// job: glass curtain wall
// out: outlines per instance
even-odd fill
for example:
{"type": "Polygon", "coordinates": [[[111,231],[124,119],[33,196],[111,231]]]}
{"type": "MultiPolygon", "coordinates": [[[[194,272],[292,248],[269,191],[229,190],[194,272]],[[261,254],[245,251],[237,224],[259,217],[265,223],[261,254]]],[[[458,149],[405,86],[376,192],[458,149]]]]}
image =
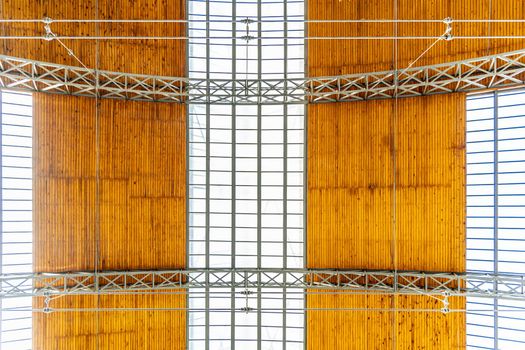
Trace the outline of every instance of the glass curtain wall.
{"type": "MultiPolygon", "coordinates": [[[[0,273],[32,273],[32,98],[31,94],[2,90],[0,94],[1,104],[1,162],[0,191],[2,216],[0,222],[0,251],[1,255],[0,268],[0,273]]],[[[0,299],[0,349],[5,350],[11,349],[22,350],[31,349],[32,345],[32,301],[31,297],[0,299]]],[[[20,287],[31,287],[24,285],[20,287]]]]}
{"type": "MultiPolygon", "coordinates": [[[[525,270],[525,88],[470,95],[467,100],[467,270],[473,272],[483,272],[503,274],[508,273],[522,274],[525,270]]],[[[516,349],[525,348],[525,305],[524,301],[489,298],[478,298],[468,297],[467,302],[467,349],[516,349]]],[[[495,285],[494,288],[509,288],[501,285],[495,285]]]]}
{"type": "MultiPolygon", "coordinates": [[[[283,100],[268,104],[257,103],[257,81],[280,78],[286,91],[285,78],[304,78],[304,1],[284,0],[209,1],[189,0],[189,75],[190,79],[234,80],[227,88],[235,92],[234,102],[190,103],[189,108],[189,165],[189,226],[188,267],[212,269],[265,269],[304,268],[304,143],[305,107],[301,104],[286,104],[283,100]]],[[[215,289],[191,290],[188,302],[188,348],[193,349],[285,349],[303,349],[304,325],[304,291],[253,288],[215,289]]],[[[213,95],[213,89],[208,82],[205,87],[208,95],[213,95]]],[[[258,278],[257,274],[245,278],[258,278]]]]}

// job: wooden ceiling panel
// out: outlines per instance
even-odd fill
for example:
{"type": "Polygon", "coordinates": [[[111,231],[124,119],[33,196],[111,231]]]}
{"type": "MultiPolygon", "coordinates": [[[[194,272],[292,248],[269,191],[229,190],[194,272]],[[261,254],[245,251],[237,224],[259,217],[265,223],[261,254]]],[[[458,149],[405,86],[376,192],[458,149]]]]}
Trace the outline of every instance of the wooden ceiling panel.
{"type": "MultiPolygon", "coordinates": [[[[64,39],[63,41],[88,68],[123,72],[153,75],[184,76],[186,71],[186,40],[99,40],[97,44],[95,40],[64,39]]],[[[2,13],[4,19],[42,19],[47,16],[53,19],[78,19],[82,20],[105,19],[185,19],[185,1],[151,0],[109,0],[87,1],[69,1],[51,0],[47,1],[7,0],[3,2],[2,13]]],[[[161,36],[186,37],[186,24],[180,23],[51,23],[51,30],[59,36],[161,36]]],[[[74,66],[81,65],[56,41],[3,39],[1,54],[74,66]]],[[[44,23],[2,23],[2,31],[4,35],[15,36],[45,36],[44,23]]]]}
{"type": "MultiPolygon", "coordinates": [[[[308,19],[396,19],[414,20],[423,19],[442,20],[448,17],[455,19],[525,19],[525,5],[524,1],[502,0],[466,0],[461,2],[445,0],[430,1],[424,0],[400,0],[396,1],[378,0],[369,1],[365,0],[345,1],[317,0],[308,3],[308,19]]],[[[397,50],[393,40],[312,40],[308,41],[308,76],[336,75],[386,70],[406,67],[430,46],[434,40],[397,40],[397,50]]],[[[361,23],[357,24],[339,23],[313,23],[308,25],[309,36],[441,36],[447,27],[442,23],[400,23],[396,25],[392,23],[361,23]]],[[[524,39],[474,39],[440,41],[417,62],[416,66],[435,64],[521,49],[525,43],[524,39]]],[[[521,23],[456,23],[452,24],[452,34],[456,36],[472,36],[525,35],[525,26],[521,23]]]]}
{"type": "MultiPolygon", "coordinates": [[[[184,309],[186,296],[181,290],[172,290],[173,294],[155,295],[88,295],[66,296],[53,300],[50,305],[55,310],[50,313],[34,312],[33,327],[34,331],[33,348],[37,350],[48,349],[59,350],[84,349],[88,350],[103,349],[127,349],[180,350],[185,349],[186,328],[185,311],[176,309],[184,309]],[[166,309],[166,311],[147,311],[148,308],[166,309]],[[142,308],[146,310],[125,310],[129,308],[142,308]],[[107,311],[103,309],[112,309],[107,311]]],[[[40,308],[44,307],[43,298],[35,298],[33,307],[40,308]]]]}

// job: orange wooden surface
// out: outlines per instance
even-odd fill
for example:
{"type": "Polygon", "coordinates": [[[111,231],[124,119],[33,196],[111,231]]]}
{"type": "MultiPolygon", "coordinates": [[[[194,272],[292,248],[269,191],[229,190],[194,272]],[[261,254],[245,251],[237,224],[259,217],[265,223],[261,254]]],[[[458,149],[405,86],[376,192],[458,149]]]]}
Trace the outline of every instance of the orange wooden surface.
{"type": "MultiPolygon", "coordinates": [[[[465,329],[459,326],[465,324],[465,316],[461,313],[454,313],[444,314],[439,311],[443,305],[440,301],[422,296],[355,295],[350,294],[326,295],[308,295],[308,306],[312,308],[337,308],[337,311],[315,310],[308,311],[307,326],[307,349],[314,349],[465,349],[465,329]],[[439,312],[422,312],[421,310],[435,310],[439,312]],[[393,313],[392,309],[399,310],[393,313]]],[[[464,298],[455,297],[450,299],[450,307],[455,309],[464,308],[464,298]]]]}
{"type": "MultiPolygon", "coordinates": [[[[399,0],[395,1],[377,0],[360,0],[348,1],[317,0],[308,2],[308,19],[421,19],[442,20],[448,17],[455,19],[525,19],[525,2],[512,0],[467,0],[461,1],[439,0],[434,1],[422,0],[399,0]]],[[[397,68],[402,69],[427,49],[434,39],[414,40],[401,39],[397,43],[397,51],[393,40],[309,40],[307,49],[308,65],[307,70],[309,76],[319,76],[347,74],[395,69],[397,55],[397,68]]],[[[442,23],[398,23],[397,26],[392,23],[310,23],[308,27],[308,36],[407,36],[427,36],[438,37],[444,33],[446,26],[442,23]]],[[[441,41],[420,59],[416,65],[436,64],[451,61],[484,56],[489,54],[524,49],[525,39],[460,39],[449,41],[441,41]]],[[[525,36],[525,26],[521,23],[453,23],[452,35],[457,36],[525,36]]]]}
{"type": "MultiPolygon", "coordinates": [[[[101,40],[97,43],[93,40],[82,40],[64,39],[63,42],[72,49],[82,62],[90,68],[95,68],[97,55],[99,59],[99,69],[141,74],[185,76],[186,40],[101,40]]],[[[49,0],[45,1],[23,0],[4,0],[2,8],[2,17],[8,19],[41,19],[45,17],[58,19],[185,19],[185,1],[153,0],[119,0],[71,1],[49,0]]],[[[52,23],[51,28],[55,34],[62,36],[169,36],[179,37],[186,35],[185,24],[181,23],[65,23],[52,23]]],[[[36,40],[24,40],[4,39],[2,47],[2,54],[56,63],[79,66],[78,62],[56,41],[36,40]]],[[[2,31],[5,35],[22,36],[43,36],[45,32],[43,23],[10,23],[1,25],[2,31]]]]}
{"type": "MultiPolygon", "coordinates": [[[[176,309],[185,307],[185,296],[171,295],[85,296],[68,296],[55,299],[51,304],[56,310],[49,314],[39,313],[34,313],[33,326],[35,330],[35,336],[33,342],[33,349],[48,349],[59,350],[82,349],[90,350],[101,349],[153,349],[158,350],[185,349],[186,320],[184,311],[151,311],[145,310],[123,311],[93,311],[94,308],[106,309],[111,308],[171,308],[176,309]],[[78,311],[59,311],[72,308],[78,311]]],[[[42,299],[35,300],[35,306],[42,307],[42,299]]]]}
{"type": "MultiPolygon", "coordinates": [[[[186,215],[185,105],[177,104],[144,103],[109,100],[101,100],[97,118],[94,99],[58,95],[34,94],[34,271],[54,271],[156,269],[172,269],[185,267],[186,249],[185,219],[186,215]]],[[[185,347],[186,324],[184,311],[75,312],[68,313],[34,314],[34,344],[36,349],[115,348],[170,349],[185,347]]],[[[90,307],[185,307],[185,295],[116,296],[69,297],[51,302],[51,307],[76,309],[90,307]]],[[[43,298],[35,298],[34,304],[40,308],[43,298]]]]}
{"type": "MultiPolygon", "coordinates": [[[[309,268],[366,269],[391,269],[425,271],[465,271],[465,96],[461,94],[405,99],[310,105],[308,109],[308,176],[307,259],[309,268]]],[[[430,312],[408,312],[403,309],[441,309],[442,303],[428,297],[406,297],[343,295],[307,295],[308,308],[338,308],[377,309],[370,311],[309,311],[307,325],[307,344],[309,349],[382,349],[386,348],[407,349],[444,349],[465,348],[465,316],[461,313],[444,315],[430,312]],[[404,310],[396,312],[385,310],[397,308],[404,310]]],[[[464,298],[456,298],[451,307],[464,309],[464,298]]]]}
{"type": "Polygon", "coordinates": [[[465,217],[464,181],[465,167],[465,120],[464,94],[403,99],[396,102],[389,100],[332,104],[309,105],[308,146],[308,266],[314,268],[347,268],[392,269],[396,267],[403,270],[460,271],[465,269],[464,223],[465,217]],[[397,254],[397,264],[393,259],[397,254]],[[393,244],[395,238],[396,250],[393,244]]]}
{"type": "MultiPolygon", "coordinates": [[[[100,269],[113,270],[178,268],[185,267],[186,252],[185,221],[186,213],[185,106],[173,104],[154,104],[101,100],[97,122],[95,99],[34,94],[34,271],[71,271],[100,269]]],[[[156,349],[184,348],[186,330],[184,312],[131,312],[35,314],[33,331],[35,349],[133,348],[156,349]]],[[[144,74],[184,76],[186,69],[186,40],[86,40],[68,40],[64,41],[88,68],[144,74]]],[[[162,0],[39,1],[27,0],[7,0],[2,3],[2,18],[17,19],[40,19],[47,17],[54,19],[185,19],[185,2],[162,0]]],[[[186,36],[185,24],[135,24],[51,23],[51,29],[59,36],[149,36],[186,36]]],[[[1,54],[77,66],[81,65],[56,40],[2,40],[1,54]]],[[[172,305],[185,306],[185,295],[133,297],[110,296],[101,298],[79,297],[67,298],[67,307],[76,308],[115,305],[119,307],[168,307],[172,305]]],[[[44,36],[44,24],[1,23],[2,35],[44,36]]],[[[59,307],[63,302],[58,299],[51,307],[59,307]]],[[[41,305],[42,299],[35,299],[35,305],[41,305]]]]}
{"type": "MultiPolygon", "coordinates": [[[[308,105],[308,246],[307,259],[309,267],[455,271],[465,270],[465,95],[444,95],[393,101],[375,101],[347,104],[308,105]]],[[[308,317],[308,348],[399,349],[448,349],[465,347],[465,318],[463,314],[445,315],[432,313],[394,312],[386,316],[386,312],[345,313],[311,312],[308,317]],[[346,334],[360,334],[358,342],[348,341],[346,334]],[[329,340],[320,344],[319,339],[329,340]]],[[[508,0],[427,1],[421,0],[385,1],[381,0],[335,1],[320,0],[308,2],[308,19],[445,19],[525,19],[525,2],[508,0]]],[[[308,76],[345,74],[404,68],[421,54],[434,40],[312,40],[308,42],[308,76]]],[[[311,36],[438,36],[446,30],[443,23],[325,24],[308,24],[308,31],[311,36]]],[[[521,49],[525,41],[521,39],[471,39],[439,42],[417,62],[416,66],[440,63],[521,49]]],[[[391,298],[387,303],[384,298],[370,297],[365,300],[355,296],[308,296],[308,306],[386,308],[442,307],[432,299],[421,297],[391,298]]],[[[454,23],[452,32],[454,36],[525,35],[525,26],[517,23],[454,23]]],[[[457,298],[450,307],[464,309],[465,299],[457,298]]]]}

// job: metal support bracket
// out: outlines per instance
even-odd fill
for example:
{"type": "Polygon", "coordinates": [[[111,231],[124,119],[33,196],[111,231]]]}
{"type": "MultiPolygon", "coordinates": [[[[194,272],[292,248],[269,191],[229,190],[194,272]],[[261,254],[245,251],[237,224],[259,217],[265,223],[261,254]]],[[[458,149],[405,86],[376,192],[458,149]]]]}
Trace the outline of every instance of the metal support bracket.
{"type": "Polygon", "coordinates": [[[43,312],[48,314],[52,312],[52,308],[50,306],[51,301],[52,301],[51,297],[51,293],[47,292],[44,293],[45,296],[44,301],[44,305],[43,312]]]}
{"type": "Polygon", "coordinates": [[[452,26],[453,20],[451,17],[448,17],[444,19],[443,22],[446,26],[446,29],[442,37],[444,40],[449,41],[453,40],[452,30],[452,26]]]}
{"type": "Polygon", "coordinates": [[[51,23],[53,23],[53,21],[52,19],[48,17],[44,17],[43,20],[45,33],[44,38],[44,40],[49,41],[51,41],[55,39],[56,35],[51,29],[51,23]]]}
{"type": "Polygon", "coordinates": [[[450,311],[449,304],[449,300],[450,292],[445,291],[444,293],[443,291],[443,299],[441,300],[443,304],[443,308],[442,306],[441,311],[443,314],[448,314],[450,311]]]}

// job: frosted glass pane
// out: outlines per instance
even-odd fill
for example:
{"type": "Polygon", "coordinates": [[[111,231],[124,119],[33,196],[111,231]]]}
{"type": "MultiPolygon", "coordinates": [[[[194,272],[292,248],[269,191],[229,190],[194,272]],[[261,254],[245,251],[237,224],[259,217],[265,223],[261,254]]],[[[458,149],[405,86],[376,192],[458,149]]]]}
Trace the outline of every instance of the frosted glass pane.
{"type": "MultiPolygon", "coordinates": [[[[467,270],[488,272],[524,274],[525,268],[525,172],[525,139],[523,135],[525,128],[525,90],[519,89],[469,96],[467,100],[467,263],[467,270]]],[[[496,338],[499,349],[513,349],[525,347],[525,308],[520,311],[525,305],[519,305],[514,301],[488,299],[481,301],[474,298],[467,298],[469,313],[467,313],[467,348],[494,348],[496,338]],[[501,312],[475,313],[471,310],[480,309],[494,310],[496,304],[501,312]],[[512,307],[513,311],[504,311],[512,307]]],[[[509,286],[499,285],[498,289],[502,291],[509,290],[509,286]]]]}
{"type": "MultiPolygon", "coordinates": [[[[0,273],[32,273],[32,196],[32,94],[12,92],[1,90],[2,130],[1,147],[2,187],[0,194],[2,204],[0,242],[2,246],[2,256],[0,260],[0,273]]],[[[1,326],[0,343],[0,349],[31,349],[32,343],[32,316],[30,312],[20,311],[8,311],[8,309],[32,309],[31,297],[4,299],[1,304],[0,317],[1,326]]],[[[19,286],[23,288],[30,288],[30,283],[19,286]]]]}
{"type": "MultiPolygon", "coordinates": [[[[190,159],[188,176],[191,196],[189,222],[189,268],[264,268],[303,267],[304,229],[303,206],[304,180],[304,106],[276,104],[250,105],[189,104],[188,108],[191,127],[189,149],[190,159]]],[[[283,23],[286,5],[288,15],[300,21],[304,15],[304,4],[279,1],[262,1],[260,11],[256,0],[236,2],[233,10],[233,2],[209,1],[209,15],[204,1],[189,0],[189,19],[210,19],[209,23],[189,23],[189,37],[210,35],[209,45],[199,38],[189,38],[189,78],[260,79],[282,79],[286,77],[304,77],[304,41],[295,39],[294,46],[284,47],[284,36],[303,36],[304,24],[290,22],[286,31],[283,23]],[[241,22],[247,17],[255,21],[248,25],[249,34],[263,37],[258,48],[258,41],[237,40],[237,47],[232,47],[232,41],[217,38],[234,35],[240,37],[246,35],[246,23],[241,22]],[[206,74],[207,69],[217,74],[206,74]]],[[[190,316],[189,327],[200,325],[209,328],[208,339],[195,338],[187,344],[193,349],[203,348],[206,341],[211,348],[231,348],[232,344],[241,348],[257,348],[257,341],[265,349],[282,348],[283,334],[289,332],[287,348],[302,346],[303,336],[292,336],[297,327],[302,328],[304,316],[294,320],[293,329],[282,329],[283,319],[289,316],[283,309],[283,294],[269,294],[274,299],[264,299],[265,306],[280,309],[276,312],[257,318],[258,296],[256,290],[248,291],[238,288],[233,291],[216,291],[204,296],[211,309],[226,308],[225,312],[211,311],[197,319],[190,316]],[[236,305],[232,316],[231,309],[232,299],[236,305]],[[234,327],[224,327],[225,319],[234,327]]],[[[238,84],[239,98],[253,99],[255,90],[245,90],[238,84]]],[[[303,294],[297,294],[298,305],[303,305],[303,294]]],[[[206,332],[201,329],[198,337],[206,338],[206,332]]]]}

